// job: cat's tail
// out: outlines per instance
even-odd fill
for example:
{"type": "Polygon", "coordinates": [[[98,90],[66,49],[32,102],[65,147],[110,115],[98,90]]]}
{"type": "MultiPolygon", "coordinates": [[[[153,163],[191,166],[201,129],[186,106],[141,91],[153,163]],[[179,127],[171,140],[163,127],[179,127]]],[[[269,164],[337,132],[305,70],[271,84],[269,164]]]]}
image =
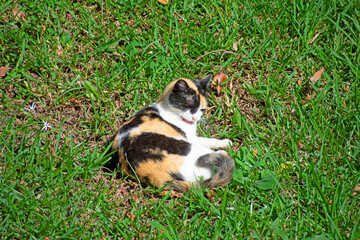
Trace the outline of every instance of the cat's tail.
{"type": "Polygon", "coordinates": [[[182,192],[186,192],[190,190],[192,186],[197,189],[198,189],[204,186],[208,188],[215,188],[223,186],[227,184],[231,179],[233,173],[235,169],[234,160],[224,151],[219,151],[207,154],[206,154],[198,158],[197,162],[198,166],[203,167],[215,167],[218,169],[213,176],[209,179],[195,183],[188,182],[180,179],[174,179],[168,187],[168,189],[174,188],[178,191],[182,192]]]}
{"type": "Polygon", "coordinates": [[[223,186],[229,182],[231,180],[233,172],[234,172],[235,168],[234,160],[224,151],[218,151],[212,153],[206,154],[200,157],[199,158],[197,162],[199,166],[207,167],[212,166],[216,166],[217,170],[215,174],[209,179],[203,181],[205,187],[212,188],[223,186]]]}

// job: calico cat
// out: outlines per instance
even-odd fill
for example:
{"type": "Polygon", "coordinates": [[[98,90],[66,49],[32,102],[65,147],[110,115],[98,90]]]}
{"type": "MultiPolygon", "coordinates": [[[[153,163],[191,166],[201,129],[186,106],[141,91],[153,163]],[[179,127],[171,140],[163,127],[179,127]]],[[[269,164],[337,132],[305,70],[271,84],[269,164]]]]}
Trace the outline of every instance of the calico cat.
{"type": "Polygon", "coordinates": [[[206,96],[209,90],[212,76],[211,75],[199,81],[187,79],[179,79],[170,83],[166,88],[155,104],[140,111],[132,118],[123,125],[114,137],[112,148],[115,152],[112,157],[120,166],[127,175],[134,172],[141,181],[159,188],[167,185],[167,189],[173,188],[182,192],[188,191],[192,185],[197,188],[201,185],[210,188],[221,187],[231,180],[234,169],[234,160],[224,151],[215,151],[211,149],[227,148],[232,142],[227,139],[221,140],[196,136],[196,126],[207,106],[206,96]]]}

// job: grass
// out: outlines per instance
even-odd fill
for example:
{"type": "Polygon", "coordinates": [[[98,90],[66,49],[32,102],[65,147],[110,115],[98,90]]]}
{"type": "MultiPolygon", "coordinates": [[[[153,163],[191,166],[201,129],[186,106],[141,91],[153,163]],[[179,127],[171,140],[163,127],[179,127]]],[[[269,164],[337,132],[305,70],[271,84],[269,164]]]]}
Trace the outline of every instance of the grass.
{"type": "Polygon", "coordinates": [[[137,1],[87,0],[80,2],[47,0],[31,2],[9,0],[0,5],[0,66],[13,68],[0,81],[0,189],[0,236],[5,239],[101,239],[131,238],[152,239],[208,239],[359,239],[360,175],[360,117],[359,104],[360,74],[359,7],[357,1],[250,1],[194,1],[174,2],[164,5],[156,1],[137,1]],[[170,81],[180,77],[199,79],[209,73],[216,74],[222,69],[228,76],[221,93],[212,92],[209,99],[211,106],[206,115],[209,123],[202,123],[199,130],[200,135],[231,139],[235,146],[229,152],[235,160],[237,168],[231,183],[209,195],[207,190],[194,190],[181,197],[176,197],[101,170],[106,161],[107,140],[126,119],[140,109],[152,103],[170,81]],[[314,83],[309,80],[321,67],[325,69],[320,79],[314,83]],[[239,55],[217,53],[205,54],[220,49],[234,52],[239,55]],[[45,131],[44,121],[51,126],[45,131]]]}

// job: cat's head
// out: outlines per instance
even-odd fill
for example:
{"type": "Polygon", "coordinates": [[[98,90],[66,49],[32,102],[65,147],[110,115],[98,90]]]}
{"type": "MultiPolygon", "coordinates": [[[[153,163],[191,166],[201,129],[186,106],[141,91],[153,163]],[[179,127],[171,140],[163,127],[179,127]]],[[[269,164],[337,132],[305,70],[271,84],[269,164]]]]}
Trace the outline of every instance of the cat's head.
{"type": "Polygon", "coordinates": [[[196,124],[200,119],[207,106],[206,96],[209,90],[211,83],[212,75],[210,75],[205,78],[201,80],[197,81],[182,78],[174,81],[168,85],[165,89],[163,94],[159,98],[157,102],[163,106],[166,110],[171,112],[175,114],[178,118],[185,122],[189,124],[196,124]]]}

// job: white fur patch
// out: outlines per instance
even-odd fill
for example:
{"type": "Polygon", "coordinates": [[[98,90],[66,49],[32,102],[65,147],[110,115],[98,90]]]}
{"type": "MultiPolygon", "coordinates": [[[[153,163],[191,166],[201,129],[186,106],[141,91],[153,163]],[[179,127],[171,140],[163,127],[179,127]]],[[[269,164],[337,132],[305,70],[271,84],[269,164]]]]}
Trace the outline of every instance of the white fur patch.
{"type": "Polygon", "coordinates": [[[191,182],[195,182],[201,180],[202,177],[204,181],[205,180],[208,179],[212,177],[214,173],[213,171],[213,167],[200,167],[196,165],[198,158],[206,154],[213,152],[212,150],[208,148],[201,145],[196,144],[192,144],[190,153],[186,156],[184,163],[180,169],[180,173],[184,176],[185,180],[191,182]]]}
{"type": "MultiPolygon", "coordinates": [[[[115,147],[117,149],[119,149],[121,146],[122,142],[127,135],[128,135],[129,131],[127,131],[120,134],[117,134],[117,135],[114,140],[117,144],[115,147]]],[[[131,130],[137,129],[135,128],[131,130]]]]}

